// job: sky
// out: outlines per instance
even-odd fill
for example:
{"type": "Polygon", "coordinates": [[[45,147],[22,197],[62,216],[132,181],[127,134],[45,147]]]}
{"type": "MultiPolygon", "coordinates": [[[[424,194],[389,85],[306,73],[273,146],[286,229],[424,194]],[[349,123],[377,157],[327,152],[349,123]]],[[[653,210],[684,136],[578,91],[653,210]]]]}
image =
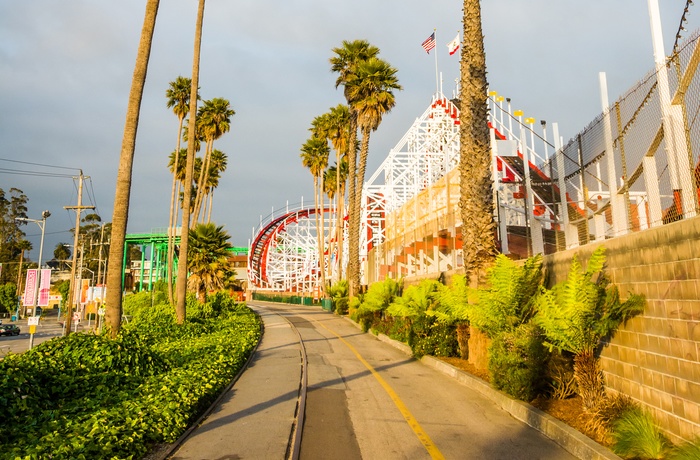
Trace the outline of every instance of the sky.
{"type": "MultiPolygon", "coordinates": [[[[248,246],[260,221],[292,204],[313,202],[312,177],[298,156],[313,118],[344,102],[342,89],[335,89],[336,75],[330,72],[329,59],[343,40],[365,39],[381,49],[380,56],[395,68],[403,90],[396,93],[396,105],[372,135],[366,178],[370,176],[429,104],[436,90],[435,49],[429,56],[420,45],[435,29],[438,68],[444,94],[451,98],[459,72],[459,57],[448,55],[446,46],[462,29],[462,1],[453,0],[208,0],[205,9],[200,74],[201,99],[227,98],[236,112],[229,131],[213,145],[228,155],[228,166],[214,194],[213,221],[227,230],[236,246],[248,246]]],[[[77,204],[77,176],[81,169],[86,178],[83,203],[93,205],[104,221],[112,221],[114,192],[128,97],[147,0],[0,0],[0,189],[20,188],[29,198],[29,218],[40,219],[43,209],[52,212],[45,229],[44,261],[59,242],[71,242],[76,213],[63,207],[77,204]]],[[[654,68],[648,7],[645,0],[490,0],[481,3],[489,88],[508,98],[528,117],[557,123],[565,143],[602,112],[598,74],[606,71],[611,104],[654,68]]],[[[166,106],[165,90],[177,76],[190,76],[197,0],[161,0],[142,105],[134,160],[128,233],[147,233],[167,226],[172,178],[167,168],[168,155],[176,148],[177,118],[166,106]]],[[[659,0],[666,55],[671,53],[686,2],[682,0],[659,0]]],[[[681,36],[686,37],[700,25],[700,9],[691,5],[681,36]]],[[[41,231],[30,222],[24,229],[34,247],[29,257],[37,259],[41,231]]]]}

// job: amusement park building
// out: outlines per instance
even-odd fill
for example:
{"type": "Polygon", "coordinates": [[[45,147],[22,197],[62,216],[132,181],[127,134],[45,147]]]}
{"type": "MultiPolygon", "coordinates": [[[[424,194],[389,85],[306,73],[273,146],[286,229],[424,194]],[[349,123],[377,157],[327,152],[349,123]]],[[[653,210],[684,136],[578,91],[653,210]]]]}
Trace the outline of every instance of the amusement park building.
{"type": "MultiPolygon", "coordinates": [[[[669,436],[677,440],[700,437],[700,277],[700,221],[698,205],[700,134],[700,81],[695,74],[700,63],[700,42],[697,32],[616,101],[609,105],[604,73],[600,75],[602,113],[566,144],[560,137],[557,124],[524,117],[522,111],[512,110],[511,101],[491,91],[488,98],[492,156],[494,217],[500,252],[517,259],[543,253],[552,284],[564,278],[574,253],[584,261],[601,244],[607,248],[607,272],[624,297],[631,291],[647,296],[646,313],[630,321],[607,345],[600,356],[609,389],[626,393],[647,407],[669,436]]],[[[362,237],[363,285],[389,277],[407,280],[447,275],[462,268],[459,193],[459,162],[459,101],[438,93],[364,185],[364,212],[362,237]]],[[[309,291],[319,284],[320,266],[325,266],[330,279],[337,279],[347,254],[336,246],[335,208],[332,203],[323,210],[325,224],[319,227],[325,246],[323,257],[318,255],[314,211],[303,207],[282,210],[259,228],[249,252],[249,281],[251,289],[286,291],[309,291]]]]}

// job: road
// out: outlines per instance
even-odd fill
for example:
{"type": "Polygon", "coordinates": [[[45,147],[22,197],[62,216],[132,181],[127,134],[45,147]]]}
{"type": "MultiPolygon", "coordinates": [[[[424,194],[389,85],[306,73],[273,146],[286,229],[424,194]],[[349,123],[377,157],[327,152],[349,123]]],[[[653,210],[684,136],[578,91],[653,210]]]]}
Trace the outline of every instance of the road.
{"type": "MultiPolygon", "coordinates": [[[[21,320],[13,322],[3,318],[3,324],[17,324],[20,328],[20,334],[16,336],[0,336],[0,358],[4,357],[8,352],[16,353],[23,353],[29,349],[30,339],[29,328],[26,318],[21,320]]],[[[57,322],[57,311],[48,310],[37,326],[33,341],[33,346],[36,346],[57,336],[63,335],[63,326],[57,322]]],[[[87,329],[87,325],[80,324],[76,330],[83,331],[87,329]]]]}
{"type": "Polygon", "coordinates": [[[576,458],[534,429],[516,420],[479,393],[432,369],[372,335],[363,333],[346,319],[310,307],[266,304],[253,302],[250,306],[260,312],[265,324],[263,340],[250,366],[204,422],[194,430],[170,459],[284,458],[288,456],[287,447],[292,444],[299,390],[303,376],[302,356],[305,349],[308,360],[308,384],[299,459],[337,459],[538,459],[564,460],[576,458]]]}

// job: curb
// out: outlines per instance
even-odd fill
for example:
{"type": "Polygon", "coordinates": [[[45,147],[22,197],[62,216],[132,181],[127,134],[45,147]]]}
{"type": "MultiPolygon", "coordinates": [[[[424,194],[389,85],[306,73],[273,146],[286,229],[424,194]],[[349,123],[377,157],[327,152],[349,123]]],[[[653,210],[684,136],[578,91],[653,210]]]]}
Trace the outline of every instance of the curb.
{"type": "MultiPolygon", "coordinates": [[[[622,460],[621,458],[609,450],[563,422],[525,402],[514,399],[502,392],[493,388],[486,382],[450,364],[428,355],[421,357],[420,362],[450,377],[487,397],[516,419],[539,431],[576,457],[581,460],[622,460]]],[[[396,348],[412,357],[412,351],[408,345],[393,339],[384,334],[380,333],[375,335],[379,340],[396,348]]],[[[347,320],[359,328],[359,325],[346,316],[347,320]]]]}

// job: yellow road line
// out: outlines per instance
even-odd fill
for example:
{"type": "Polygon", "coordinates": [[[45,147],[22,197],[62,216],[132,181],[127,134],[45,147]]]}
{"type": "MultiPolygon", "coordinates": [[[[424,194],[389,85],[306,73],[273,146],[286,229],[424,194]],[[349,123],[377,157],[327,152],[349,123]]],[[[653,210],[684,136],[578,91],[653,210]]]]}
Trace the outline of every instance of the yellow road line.
{"type": "Polygon", "coordinates": [[[439,460],[444,460],[444,457],[437,447],[432,441],[428,435],[422,428],[403,402],[392,388],[379,374],[359,353],[351,344],[338,334],[320,322],[314,321],[334,335],[350,349],[360,362],[362,362],[385,390],[405,419],[408,424],[426,449],[432,459],[439,460]]]}

